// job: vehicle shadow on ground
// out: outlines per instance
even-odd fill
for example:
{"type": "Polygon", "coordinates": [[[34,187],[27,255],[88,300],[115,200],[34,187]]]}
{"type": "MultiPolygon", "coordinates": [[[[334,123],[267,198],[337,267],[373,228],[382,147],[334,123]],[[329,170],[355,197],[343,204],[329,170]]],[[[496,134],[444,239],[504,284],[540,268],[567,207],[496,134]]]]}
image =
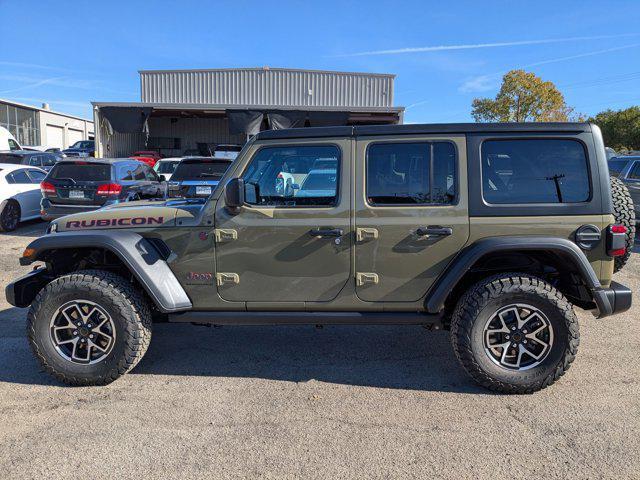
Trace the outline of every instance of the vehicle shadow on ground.
{"type": "Polygon", "coordinates": [[[213,328],[184,325],[162,324],[156,326],[151,346],[144,359],[132,373],[146,375],[184,375],[214,377],[234,377],[257,378],[295,382],[317,381],[337,384],[432,391],[452,391],[462,393],[488,393],[474,384],[458,364],[451,347],[448,332],[428,332],[418,326],[329,326],[319,329],[312,326],[232,327],[213,328]]]}
{"type": "MultiPolygon", "coordinates": [[[[452,350],[447,332],[428,332],[418,326],[330,326],[320,329],[310,326],[234,327],[213,328],[176,324],[155,324],[150,348],[141,362],[129,375],[194,376],[210,377],[214,382],[216,377],[258,378],[269,380],[297,382],[317,381],[336,384],[431,391],[449,391],[463,393],[490,393],[475,384],[459,366],[452,350]]],[[[28,346],[25,333],[26,309],[10,308],[0,311],[0,382],[23,384],[61,385],[42,370],[28,346]]]]}
{"type": "Polygon", "coordinates": [[[0,232],[0,239],[2,236],[23,237],[38,237],[44,235],[49,222],[45,222],[39,219],[29,220],[30,221],[21,222],[16,230],[8,232],[0,232]]]}

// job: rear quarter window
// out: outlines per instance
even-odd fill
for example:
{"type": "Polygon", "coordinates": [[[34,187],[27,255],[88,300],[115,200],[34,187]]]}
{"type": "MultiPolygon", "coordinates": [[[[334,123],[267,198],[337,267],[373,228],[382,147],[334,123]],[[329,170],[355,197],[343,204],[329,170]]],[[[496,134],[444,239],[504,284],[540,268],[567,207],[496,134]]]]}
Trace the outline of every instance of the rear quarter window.
{"type": "Polygon", "coordinates": [[[482,192],[485,202],[492,204],[542,204],[587,202],[591,196],[588,161],[585,149],[581,142],[568,139],[507,139],[483,141],[481,149],[482,192]]]}

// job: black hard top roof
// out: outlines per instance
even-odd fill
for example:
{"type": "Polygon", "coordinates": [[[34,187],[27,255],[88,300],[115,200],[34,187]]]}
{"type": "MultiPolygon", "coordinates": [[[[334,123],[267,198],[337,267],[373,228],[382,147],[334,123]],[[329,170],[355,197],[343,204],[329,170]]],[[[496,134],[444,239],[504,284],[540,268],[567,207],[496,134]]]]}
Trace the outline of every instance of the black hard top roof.
{"type": "Polygon", "coordinates": [[[426,134],[455,133],[538,132],[562,132],[566,133],[591,132],[591,124],[587,123],[555,122],[532,122],[530,123],[461,123],[439,124],[414,124],[390,125],[319,127],[302,128],[279,130],[267,130],[259,133],[255,136],[255,140],[270,139],[305,138],[366,136],[385,135],[403,135],[426,134]]]}

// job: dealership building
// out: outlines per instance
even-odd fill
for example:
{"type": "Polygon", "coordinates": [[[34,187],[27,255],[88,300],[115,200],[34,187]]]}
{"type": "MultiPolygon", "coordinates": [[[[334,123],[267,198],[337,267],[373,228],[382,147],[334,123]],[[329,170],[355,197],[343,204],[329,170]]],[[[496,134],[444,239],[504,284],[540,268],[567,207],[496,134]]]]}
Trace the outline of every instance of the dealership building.
{"type": "Polygon", "coordinates": [[[96,129],[96,150],[99,157],[127,157],[137,150],[150,149],[157,150],[165,156],[181,156],[186,151],[202,151],[219,144],[241,144],[261,130],[315,126],[393,124],[403,123],[404,108],[394,106],[394,74],[355,73],[273,68],[262,68],[149,71],[140,71],[141,102],[92,102],[96,129]]]}
{"type": "Polygon", "coordinates": [[[41,146],[49,148],[57,147],[63,149],[68,147],[77,141],[94,139],[94,129],[92,121],[63,113],[51,111],[48,104],[43,104],[41,108],[6,100],[0,99],[0,126],[9,130],[22,146],[41,146]]]}

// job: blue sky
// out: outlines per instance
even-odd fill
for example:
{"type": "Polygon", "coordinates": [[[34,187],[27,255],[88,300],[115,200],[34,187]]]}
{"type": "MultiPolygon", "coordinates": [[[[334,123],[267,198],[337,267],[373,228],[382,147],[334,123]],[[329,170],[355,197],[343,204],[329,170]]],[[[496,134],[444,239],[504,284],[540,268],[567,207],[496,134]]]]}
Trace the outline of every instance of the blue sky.
{"type": "Polygon", "coordinates": [[[139,101],[138,69],[258,67],[262,66],[390,73],[396,74],[395,104],[407,107],[405,122],[439,122],[470,121],[470,105],[474,97],[496,95],[502,73],[514,68],[524,68],[559,86],[569,105],[585,115],[640,104],[640,1],[437,1],[306,1],[253,2],[249,1],[56,1],[0,0],[0,37],[2,41],[0,60],[0,97],[32,104],[48,101],[55,110],[90,117],[90,101],[139,101]]]}

